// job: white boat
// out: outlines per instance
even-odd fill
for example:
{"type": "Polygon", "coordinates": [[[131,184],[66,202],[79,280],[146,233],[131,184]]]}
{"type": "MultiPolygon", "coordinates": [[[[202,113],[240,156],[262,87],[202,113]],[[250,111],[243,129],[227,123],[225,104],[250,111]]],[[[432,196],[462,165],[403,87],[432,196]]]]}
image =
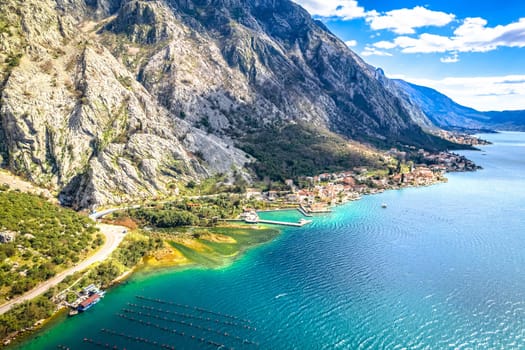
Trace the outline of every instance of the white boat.
{"type": "Polygon", "coordinates": [[[247,223],[252,224],[256,224],[259,222],[259,218],[256,212],[255,211],[251,211],[244,214],[244,221],[247,223]]]}
{"type": "Polygon", "coordinates": [[[383,208],[387,208],[387,204],[386,203],[382,203],[381,206],[383,208]]]}
{"type": "Polygon", "coordinates": [[[259,222],[258,218],[248,217],[246,218],[245,219],[245,223],[253,224],[257,224],[259,222]]]}

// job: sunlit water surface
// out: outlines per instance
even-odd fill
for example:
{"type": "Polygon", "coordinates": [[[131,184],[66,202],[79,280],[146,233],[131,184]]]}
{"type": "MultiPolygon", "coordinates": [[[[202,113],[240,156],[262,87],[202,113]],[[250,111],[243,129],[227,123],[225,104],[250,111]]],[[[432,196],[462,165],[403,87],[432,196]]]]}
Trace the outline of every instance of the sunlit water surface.
{"type": "MultiPolygon", "coordinates": [[[[119,348],[132,349],[216,349],[220,343],[226,348],[247,349],[396,349],[449,348],[504,349],[525,347],[525,133],[505,133],[485,136],[496,144],[483,147],[483,152],[464,152],[485,169],[474,173],[449,174],[450,182],[429,187],[387,192],[336,208],[334,213],[314,218],[314,223],[303,228],[287,228],[275,241],[250,251],[231,266],[217,270],[194,269],[135,276],[126,284],[113,290],[95,307],[83,314],[60,321],[20,346],[25,349],[56,349],[60,346],[76,349],[119,348]],[[137,295],[188,306],[183,306],[141,299],[137,295]],[[389,206],[381,209],[383,201],[389,206]]],[[[264,214],[269,218],[296,220],[301,216],[294,212],[264,214]]]]}

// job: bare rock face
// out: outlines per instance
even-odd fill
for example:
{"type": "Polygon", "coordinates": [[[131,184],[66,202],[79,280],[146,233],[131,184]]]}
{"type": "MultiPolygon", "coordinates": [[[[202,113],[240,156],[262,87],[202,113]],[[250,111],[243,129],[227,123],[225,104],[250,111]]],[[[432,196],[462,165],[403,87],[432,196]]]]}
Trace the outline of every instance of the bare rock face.
{"type": "Polygon", "coordinates": [[[498,125],[491,125],[490,117],[486,114],[467,107],[462,106],[456,103],[446,96],[433,89],[412,84],[402,80],[392,80],[393,84],[406,95],[408,100],[419,106],[433,123],[439,127],[449,130],[470,130],[497,129],[498,125]]]}
{"type": "Polygon", "coordinates": [[[11,68],[3,84],[0,110],[2,135],[1,142],[7,167],[40,185],[59,191],[61,202],[78,207],[91,207],[103,204],[124,202],[144,198],[176,194],[179,186],[189,180],[202,178],[218,172],[227,172],[234,168],[241,169],[248,160],[240,150],[229,150],[230,146],[220,139],[210,137],[181,120],[170,116],[124,66],[115,59],[111,53],[90,36],[90,25],[80,26],[85,32],[74,38],[67,36],[78,24],[70,18],[70,27],[60,30],[57,13],[53,16],[53,5],[49,2],[41,5],[42,12],[50,14],[47,19],[52,22],[51,30],[39,32],[43,27],[43,23],[29,21],[25,40],[33,42],[29,53],[23,54],[19,62],[11,68]]]}
{"type": "Polygon", "coordinates": [[[402,106],[408,113],[411,119],[423,129],[428,131],[433,132],[439,129],[425,113],[419,104],[412,100],[407,92],[399,86],[396,80],[389,79],[385,76],[384,71],[380,68],[376,68],[371,67],[368,69],[374,71],[376,79],[391,93],[399,99],[402,106]]]}
{"type": "Polygon", "coordinates": [[[300,121],[331,130],[349,138],[381,144],[403,142],[433,148],[435,141],[420,128],[432,128],[424,115],[399,94],[399,90],[390,88],[377,79],[374,71],[320,23],[313,20],[305,10],[288,0],[264,0],[256,1],[234,0],[206,1],[200,0],[132,1],[120,8],[115,17],[99,33],[115,55],[132,70],[136,70],[138,79],[153,96],[174,115],[184,118],[193,125],[216,135],[235,138],[271,125],[300,121]]]}
{"type": "Polygon", "coordinates": [[[176,195],[180,186],[190,180],[198,180],[216,173],[251,175],[244,166],[252,160],[237,147],[237,141],[246,135],[299,122],[337,133],[347,138],[385,146],[401,143],[430,148],[438,148],[435,138],[426,134],[411,115],[410,108],[381,82],[363,61],[303,9],[289,0],[155,0],[3,0],[0,4],[0,161],[7,168],[57,192],[63,203],[81,208],[153,197],[176,195]]]}

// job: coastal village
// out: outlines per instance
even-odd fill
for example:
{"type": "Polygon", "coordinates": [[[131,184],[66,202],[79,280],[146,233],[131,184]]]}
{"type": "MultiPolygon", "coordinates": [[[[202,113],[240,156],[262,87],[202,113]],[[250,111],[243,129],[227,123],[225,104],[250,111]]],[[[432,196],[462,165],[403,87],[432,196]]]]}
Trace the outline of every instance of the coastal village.
{"type": "Polygon", "coordinates": [[[439,130],[434,133],[435,135],[451,142],[464,145],[476,146],[483,145],[487,145],[492,144],[488,141],[471,134],[467,133],[459,132],[455,132],[444,130],[439,130]]]}
{"type": "MultiPolygon", "coordinates": [[[[389,169],[379,170],[357,167],[347,171],[324,173],[314,176],[305,176],[294,179],[287,179],[278,190],[263,191],[259,188],[247,188],[243,195],[244,211],[235,219],[227,219],[223,221],[238,221],[250,224],[266,224],[302,227],[313,222],[308,217],[321,213],[331,213],[331,207],[353,201],[358,200],[364,195],[379,193],[389,189],[398,189],[408,187],[425,186],[447,181],[445,172],[474,171],[479,168],[472,162],[463,156],[449,152],[431,153],[422,149],[418,150],[410,148],[403,151],[393,148],[384,153],[385,160],[392,165],[389,169]],[[296,222],[284,222],[261,220],[256,210],[251,205],[270,210],[292,208],[299,210],[306,217],[296,222]]],[[[103,297],[105,292],[94,285],[90,285],[78,291],[72,290],[70,286],[52,298],[57,310],[68,307],[70,316],[87,310],[99,302],[103,297]]],[[[18,335],[37,329],[44,322],[40,319],[34,326],[25,328],[11,334],[4,340],[5,346],[18,335]]],[[[16,233],[4,230],[0,235],[0,242],[11,242],[16,238],[16,233]]],[[[198,196],[191,201],[216,198],[216,194],[198,196]]],[[[200,206],[200,204],[189,202],[188,207],[200,206]]],[[[100,213],[112,213],[116,210],[110,209],[100,213]]],[[[153,208],[157,207],[160,203],[153,203],[153,208]]],[[[141,208],[137,205],[129,208],[141,208]]]]}
{"type": "MultiPolygon", "coordinates": [[[[315,176],[298,178],[301,187],[292,179],[286,179],[285,184],[289,190],[273,191],[261,191],[255,188],[249,188],[246,192],[246,198],[275,204],[276,206],[289,207],[297,206],[304,214],[331,212],[329,207],[360,199],[362,195],[380,193],[389,189],[398,189],[407,187],[426,186],[441,182],[446,182],[445,172],[453,172],[474,171],[480,168],[463,156],[449,152],[431,153],[421,149],[417,153],[420,164],[410,163],[398,166],[398,170],[390,174],[375,173],[361,166],[350,171],[330,173],[325,173],[315,176]]],[[[387,156],[402,159],[406,158],[406,153],[393,148],[387,152],[387,156]]],[[[252,208],[247,208],[245,212],[253,212],[252,208]]]]}

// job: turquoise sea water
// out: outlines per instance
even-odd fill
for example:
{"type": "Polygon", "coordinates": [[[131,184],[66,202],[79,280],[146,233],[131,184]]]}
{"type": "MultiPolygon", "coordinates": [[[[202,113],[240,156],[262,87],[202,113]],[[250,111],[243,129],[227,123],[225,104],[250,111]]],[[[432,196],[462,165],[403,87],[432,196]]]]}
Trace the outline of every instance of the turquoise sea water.
{"type": "MultiPolygon", "coordinates": [[[[482,152],[465,152],[485,169],[475,173],[449,174],[449,183],[429,187],[387,192],[339,207],[332,214],[315,217],[313,224],[302,228],[287,228],[275,241],[250,251],[231,266],[218,270],[191,270],[134,276],[128,283],[113,290],[95,307],[84,314],[60,321],[20,347],[24,349],[56,349],[60,345],[74,349],[116,348],[121,349],[160,349],[166,344],[177,349],[217,349],[209,341],[238,349],[441,349],[445,348],[506,349],[525,347],[525,133],[505,133],[485,136],[496,144],[484,147],[482,152]],[[139,299],[139,295],[189,306],[185,307],[139,299]],[[124,319],[119,313],[150,324],[124,319]],[[193,306],[209,310],[215,313],[193,310],[193,306]],[[147,340],[137,341],[128,337],[140,337],[147,340]],[[380,208],[384,201],[389,208],[380,208]]],[[[275,219],[298,218],[296,211],[263,214],[275,219]]]]}

